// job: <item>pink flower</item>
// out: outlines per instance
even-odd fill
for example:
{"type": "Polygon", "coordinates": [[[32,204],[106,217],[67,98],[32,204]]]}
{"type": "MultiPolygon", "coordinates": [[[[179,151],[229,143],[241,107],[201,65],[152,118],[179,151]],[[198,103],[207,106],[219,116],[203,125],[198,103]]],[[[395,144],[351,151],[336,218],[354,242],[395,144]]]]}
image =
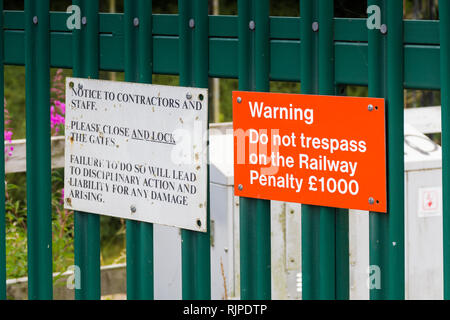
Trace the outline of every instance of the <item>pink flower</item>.
{"type": "Polygon", "coordinates": [[[58,100],[56,100],[52,106],[51,104],[50,111],[50,120],[51,128],[53,131],[54,135],[59,133],[61,129],[61,126],[63,126],[65,122],[65,116],[64,118],[65,110],[65,104],[58,100]]]}
{"type": "Polygon", "coordinates": [[[61,195],[60,204],[63,204],[64,202],[64,188],[62,188],[61,191],[61,195]]]}

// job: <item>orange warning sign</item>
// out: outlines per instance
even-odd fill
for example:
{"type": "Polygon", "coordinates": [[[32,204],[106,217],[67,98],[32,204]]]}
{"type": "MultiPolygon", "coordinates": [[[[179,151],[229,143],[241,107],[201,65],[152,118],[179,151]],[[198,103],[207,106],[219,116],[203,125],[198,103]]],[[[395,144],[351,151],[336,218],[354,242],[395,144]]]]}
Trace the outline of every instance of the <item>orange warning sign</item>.
{"type": "Polygon", "coordinates": [[[385,125],[385,110],[384,99],[351,97],[252,92],[234,91],[233,96],[234,164],[235,194],[239,196],[333,207],[365,210],[383,212],[387,212],[385,125]]]}

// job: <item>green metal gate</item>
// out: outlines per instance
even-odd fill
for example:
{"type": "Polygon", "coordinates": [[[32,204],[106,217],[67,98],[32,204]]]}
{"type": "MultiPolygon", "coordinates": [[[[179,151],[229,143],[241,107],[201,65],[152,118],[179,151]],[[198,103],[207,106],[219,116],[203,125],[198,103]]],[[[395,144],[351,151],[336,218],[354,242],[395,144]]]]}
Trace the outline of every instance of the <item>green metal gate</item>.
{"type": "MultiPolygon", "coordinates": [[[[152,14],[152,0],[125,0],[125,13],[101,14],[97,0],[74,0],[72,4],[80,6],[83,18],[80,30],[69,31],[66,26],[67,12],[49,12],[49,0],[25,0],[25,11],[4,11],[0,1],[0,100],[3,101],[3,64],[24,65],[26,69],[26,111],[29,299],[52,299],[52,290],[50,125],[49,121],[50,67],[70,68],[76,77],[98,78],[99,70],[125,71],[126,81],[151,83],[153,73],[179,75],[181,86],[208,87],[208,77],[238,78],[240,90],[269,91],[269,80],[301,82],[302,93],[335,95],[342,85],[368,86],[370,97],[385,97],[387,106],[388,190],[388,215],[370,213],[370,264],[381,266],[381,289],[371,289],[371,299],[405,299],[404,234],[403,99],[404,88],[442,90],[442,123],[444,226],[444,298],[450,299],[450,112],[450,2],[440,0],[440,21],[403,20],[403,0],[369,0],[367,4],[381,7],[381,19],[386,28],[369,30],[364,19],[334,18],[333,0],[300,0],[300,17],[269,17],[269,0],[238,0],[238,16],[208,16],[208,0],[179,0],[179,15],[152,14]]],[[[302,215],[303,299],[349,299],[348,210],[304,205],[302,215]]],[[[241,299],[271,299],[270,232],[270,201],[256,199],[241,199],[240,214],[241,271],[241,299]]],[[[100,217],[89,213],[75,212],[75,264],[80,267],[81,288],[75,291],[75,299],[100,299],[100,217]]],[[[144,223],[127,221],[127,295],[129,299],[153,299],[153,255],[153,225],[144,223]]],[[[210,299],[210,235],[183,230],[182,235],[182,299],[210,299]]],[[[5,243],[4,207],[0,211],[0,298],[6,298],[5,243]]],[[[4,198],[4,184],[0,183],[0,203],[4,198]]],[[[0,158],[0,170],[4,170],[4,159],[0,158]]]]}

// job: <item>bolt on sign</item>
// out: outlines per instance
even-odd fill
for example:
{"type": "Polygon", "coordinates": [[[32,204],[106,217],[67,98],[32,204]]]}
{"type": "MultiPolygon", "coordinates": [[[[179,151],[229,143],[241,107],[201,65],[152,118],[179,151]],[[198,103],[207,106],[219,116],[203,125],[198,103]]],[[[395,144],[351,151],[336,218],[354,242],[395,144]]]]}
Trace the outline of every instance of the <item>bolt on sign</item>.
{"type": "Polygon", "coordinates": [[[65,208],[68,209],[172,226],[198,231],[206,232],[207,146],[207,126],[208,94],[207,89],[155,85],[74,78],[66,78],[65,164],[65,208]]]}
{"type": "Polygon", "coordinates": [[[250,92],[234,91],[233,96],[234,164],[234,179],[236,196],[301,203],[305,204],[383,212],[387,212],[387,199],[385,127],[385,110],[384,99],[333,96],[250,92]]]}

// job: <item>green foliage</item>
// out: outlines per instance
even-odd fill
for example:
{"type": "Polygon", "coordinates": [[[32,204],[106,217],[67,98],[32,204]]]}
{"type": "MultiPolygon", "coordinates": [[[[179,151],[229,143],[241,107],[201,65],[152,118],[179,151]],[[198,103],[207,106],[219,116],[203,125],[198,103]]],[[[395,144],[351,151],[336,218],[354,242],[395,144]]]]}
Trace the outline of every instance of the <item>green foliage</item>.
{"type": "MultiPolygon", "coordinates": [[[[7,230],[6,239],[7,261],[7,277],[12,278],[27,277],[27,218],[26,195],[26,174],[23,173],[7,174],[6,197],[5,207],[6,211],[6,224],[7,230]],[[9,182],[14,180],[17,184],[9,182]]],[[[63,200],[62,189],[64,185],[63,174],[63,169],[57,169],[52,171],[52,242],[53,264],[53,272],[63,272],[67,271],[68,267],[74,264],[74,215],[72,211],[65,210],[63,207],[63,200]]],[[[101,216],[101,259],[102,265],[114,263],[120,263],[125,262],[125,220],[111,217],[101,216]]]]}
{"type": "Polygon", "coordinates": [[[238,90],[238,81],[235,79],[220,79],[220,114],[219,118],[221,122],[228,122],[232,121],[232,91],[238,90]]]}
{"type": "Polygon", "coordinates": [[[107,216],[100,216],[101,234],[101,264],[106,265],[120,263],[125,263],[126,242],[125,241],[126,229],[126,225],[125,220],[107,216]]]}
{"type": "MultiPolygon", "coordinates": [[[[6,238],[7,260],[7,278],[14,278],[27,276],[27,211],[25,195],[26,193],[26,183],[19,184],[7,183],[6,188],[7,189],[5,206],[6,212],[6,221],[7,231],[6,238]]],[[[73,265],[74,258],[73,243],[73,212],[64,210],[62,201],[62,196],[61,192],[63,183],[62,169],[52,171],[52,241],[53,263],[53,271],[66,271],[69,265],[73,265]]],[[[20,174],[7,175],[7,179],[19,181],[25,180],[25,174],[20,174]]]]}
{"type": "Polygon", "coordinates": [[[358,86],[347,86],[345,95],[349,96],[362,97],[368,97],[368,87],[358,86]]]}
{"type": "Polygon", "coordinates": [[[5,205],[6,224],[7,228],[6,239],[6,253],[7,259],[6,272],[8,278],[13,278],[22,277],[27,275],[27,254],[26,250],[27,246],[26,221],[26,210],[22,200],[11,199],[10,194],[19,188],[15,185],[11,184],[7,184],[7,191],[5,205]]]}
{"type": "Polygon", "coordinates": [[[300,93],[300,83],[294,82],[270,81],[270,90],[271,92],[282,93],[291,93],[296,94],[300,93]]]}
{"type": "Polygon", "coordinates": [[[7,102],[7,107],[11,117],[9,127],[13,128],[13,139],[21,139],[25,138],[25,117],[23,116],[25,113],[25,68],[22,66],[10,66],[6,65],[4,68],[5,90],[5,98],[7,102]]]}
{"type": "Polygon", "coordinates": [[[74,264],[74,247],[73,243],[74,235],[73,231],[74,221],[74,216],[73,211],[65,210],[63,206],[63,196],[62,191],[64,186],[63,169],[52,170],[52,241],[53,263],[53,271],[66,271],[69,266],[74,264]]]}
{"type": "MultiPolygon", "coordinates": [[[[22,66],[17,66],[5,65],[4,71],[5,87],[4,85],[5,98],[7,102],[7,108],[9,112],[11,122],[9,125],[13,132],[13,139],[24,139],[26,136],[25,105],[25,68],[22,66]]],[[[62,73],[64,78],[72,75],[72,70],[63,69],[62,73]]],[[[51,80],[54,77],[58,69],[52,68],[51,71],[51,80]]],[[[52,93],[51,97],[56,99],[56,95],[52,93]]]]}

